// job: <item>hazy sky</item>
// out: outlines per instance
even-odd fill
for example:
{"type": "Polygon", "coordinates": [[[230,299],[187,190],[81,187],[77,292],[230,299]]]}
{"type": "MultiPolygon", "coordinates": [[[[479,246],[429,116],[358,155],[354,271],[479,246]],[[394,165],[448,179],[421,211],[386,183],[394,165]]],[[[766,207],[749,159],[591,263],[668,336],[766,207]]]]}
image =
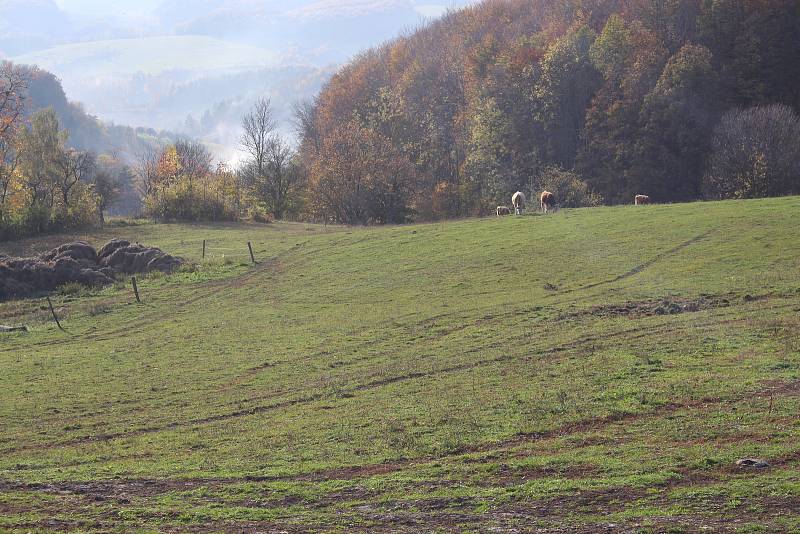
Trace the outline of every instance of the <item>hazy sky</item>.
{"type": "MultiPolygon", "coordinates": [[[[55,0],[59,7],[66,11],[79,14],[92,14],[104,16],[128,16],[132,14],[144,15],[156,9],[165,0],[55,0]]],[[[471,2],[467,0],[449,0],[445,1],[427,0],[411,1],[419,13],[427,17],[434,17],[442,14],[448,7],[464,5],[471,2]]],[[[259,3],[274,5],[278,9],[291,10],[302,2],[287,0],[265,0],[259,3]]]]}
{"type": "Polygon", "coordinates": [[[114,15],[126,15],[133,12],[144,12],[151,11],[159,5],[162,0],[55,0],[59,7],[66,11],[83,14],[114,15]]]}

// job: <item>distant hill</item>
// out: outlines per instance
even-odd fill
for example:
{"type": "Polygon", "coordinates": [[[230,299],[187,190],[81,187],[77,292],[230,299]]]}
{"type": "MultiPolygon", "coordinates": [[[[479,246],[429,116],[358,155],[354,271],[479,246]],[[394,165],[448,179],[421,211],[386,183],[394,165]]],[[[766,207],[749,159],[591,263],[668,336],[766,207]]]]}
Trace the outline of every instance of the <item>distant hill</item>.
{"type": "Polygon", "coordinates": [[[91,73],[91,77],[101,79],[112,76],[139,74],[150,75],[177,70],[200,72],[235,71],[272,65],[278,61],[280,55],[258,47],[230,42],[204,36],[163,36],[132,39],[117,39],[58,45],[53,47],[15,57],[14,62],[37,65],[48,70],[57,70],[62,77],[70,78],[91,73]]]}
{"type": "Polygon", "coordinates": [[[28,90],[29,101],[28,112],[32,113],[40,109],[51,108],[57,113],[61,127],[69,132],[68,145],[81,150],[88,150],[103,154],[114,154],[128,162],[133,161],[138,153],[152,144],[172,139],[176,136],[168,132],[157,132],[151,129],[135,129],[130,127],[105,123],[86,112],[81,104],[69,101],[58,79],[52,73],[33,67],[23,67],[28,73],[30,80],[28,90]]]}
{"type": "Polygon", "coordinates": [[[117,21],[86,16],[66,11],[53,0],[0,0],[0,57],[12,57],[64,43],[138,36],[142,32],[133,24],[127,24],[117,21]]]}
{"type": "MultiPolygon", "coordinates": [[[[112,156],[118,169],[134,164],[139,156],[151,148],[175,141],[179,137],[175,133],[148,128],[135,128],[104,122],[86,112],[81,104],[69,100],[66,95],[59,80],[51,73],[36,67],[21,66],[29,78],[28,93],[27,114],[31,115],[39,110],[51,108],[55,111],[61,128],[68,132],[67,144],[76,149],[95,152],[96,154],[112,156]]],[[[130,215],[137,212],[139,205],[139,198],[129,172],[121,172],[121,191],[118,199],[108,210],[113,215],[130,215]]]]}
{"type": "Polygon", "coordinates": [[[270,97],[284,131],[288,133],[288,118],[293,100],[313,97],[326,81],[332,69],[305,65],[286,64],[274,53],[255,46],[233,43],[203,36],[172,36],[94,42],[61,45],[15,58],[18,62],[37,65],[50,71],[58,72],[66,92],[89,104],[93,113],[118,123],[167,129],[200,138],[222,147],[217,156],[227,159],[236,159],[235,148],[238,143],[240,118],[256,99],[262,97],[270,97]],[[86,72],[91,73],[91,80],[87,82],[86,72]]]}

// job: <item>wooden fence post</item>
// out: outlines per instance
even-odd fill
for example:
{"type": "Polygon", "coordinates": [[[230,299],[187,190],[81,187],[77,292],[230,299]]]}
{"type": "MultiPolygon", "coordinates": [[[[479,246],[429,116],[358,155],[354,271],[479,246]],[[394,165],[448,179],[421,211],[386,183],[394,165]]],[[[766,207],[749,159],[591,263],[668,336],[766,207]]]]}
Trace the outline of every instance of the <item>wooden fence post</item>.
{"type": "Polygon", "coordinates": [[[58,327],[61,331],[65,331],[61,325],[55,311],[51,300],[49,296],[47,296],[47,300],[50,310],[55,321],[58,327]]]}
{"type": "Polygon", "coordinates": [[[251,259],[253,264],[256,264],[256,260],[255,259],[253,250],[251,242],[248,242],[248,246],[251,259]]]}
{"type": "Polygon", "coordinates": [[[135,275],[131,279],[133,288],[137,302],[141,304],[140,294],[139,294],[137,282],[135,275]]]}
{"type": "Polygon", "coordinates": [[[206,253],[206,241],[204,238],[202,245],[202,259],[205,259],[206,253]]]}

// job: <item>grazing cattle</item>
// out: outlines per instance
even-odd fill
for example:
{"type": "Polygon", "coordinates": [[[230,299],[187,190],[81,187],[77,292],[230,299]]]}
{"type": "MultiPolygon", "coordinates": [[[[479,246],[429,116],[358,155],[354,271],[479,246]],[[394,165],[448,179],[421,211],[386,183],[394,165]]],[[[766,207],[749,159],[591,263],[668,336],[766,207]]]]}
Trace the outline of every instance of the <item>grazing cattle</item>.
{"type": "Polygon", "coordinates": [[[525,194],[517,190],[512,197],[512,204],[515,209],[516,215],[521,215],[525,209],[526,199],[525,194]]]}
{"type": "Polygon", "coordinates": [[[649,196],[645,195],[636,195],[635,198],[635,205],[646,205],[651,203],[651,200],[649,196]]]}
{"type": "Polygon", "coordinates": [[[499,206],[496,208],[496,212],[498,217],[502,216],[511,215],[511,210],[509,207],[505,206],[499,206]]]}
{"type": "Polygon", "coordinates": [[[555,207],[555,198],[554,194],[548,191],[543,191],[540,197],[541,208],[543,213],[547,213],[555,207]]]}

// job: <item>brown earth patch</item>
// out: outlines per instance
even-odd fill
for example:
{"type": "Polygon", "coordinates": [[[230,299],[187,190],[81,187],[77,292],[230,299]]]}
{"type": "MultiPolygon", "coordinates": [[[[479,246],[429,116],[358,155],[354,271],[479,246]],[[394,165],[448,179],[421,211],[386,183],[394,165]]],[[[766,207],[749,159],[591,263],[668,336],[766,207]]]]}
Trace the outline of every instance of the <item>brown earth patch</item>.
{"type": "Polygon", "coordinates": [[[761,397],[784,396],[800,396],[800,380],[787,381],[779,379],[761,381],[761,384],[764,388],[764,390],[757,395],[761,397]]]}
{"type": "Polygon", "coordinates": [[[733,302],[733,297],[704,295],[696,298],[672,297],[640,301],[633,301],[618,305],[602,305],[561,315],[560,320],[589,316],[594,317],[623,317],[636,318],[665,315],[672,315],[697,312],[705,310],[731,306],[733,302]]]}
{"type": "Polygon", "coordinates": [[[531,480],[535,480],[551,478],[568,479],[578,479],[587,478],[598,475],[601,471],[598,466],[588,464],[514,467],[503,463],[496,473],[489,474],[482,478],[480,485],[486,487],[508,487],[521,485],[531,480]]]}

